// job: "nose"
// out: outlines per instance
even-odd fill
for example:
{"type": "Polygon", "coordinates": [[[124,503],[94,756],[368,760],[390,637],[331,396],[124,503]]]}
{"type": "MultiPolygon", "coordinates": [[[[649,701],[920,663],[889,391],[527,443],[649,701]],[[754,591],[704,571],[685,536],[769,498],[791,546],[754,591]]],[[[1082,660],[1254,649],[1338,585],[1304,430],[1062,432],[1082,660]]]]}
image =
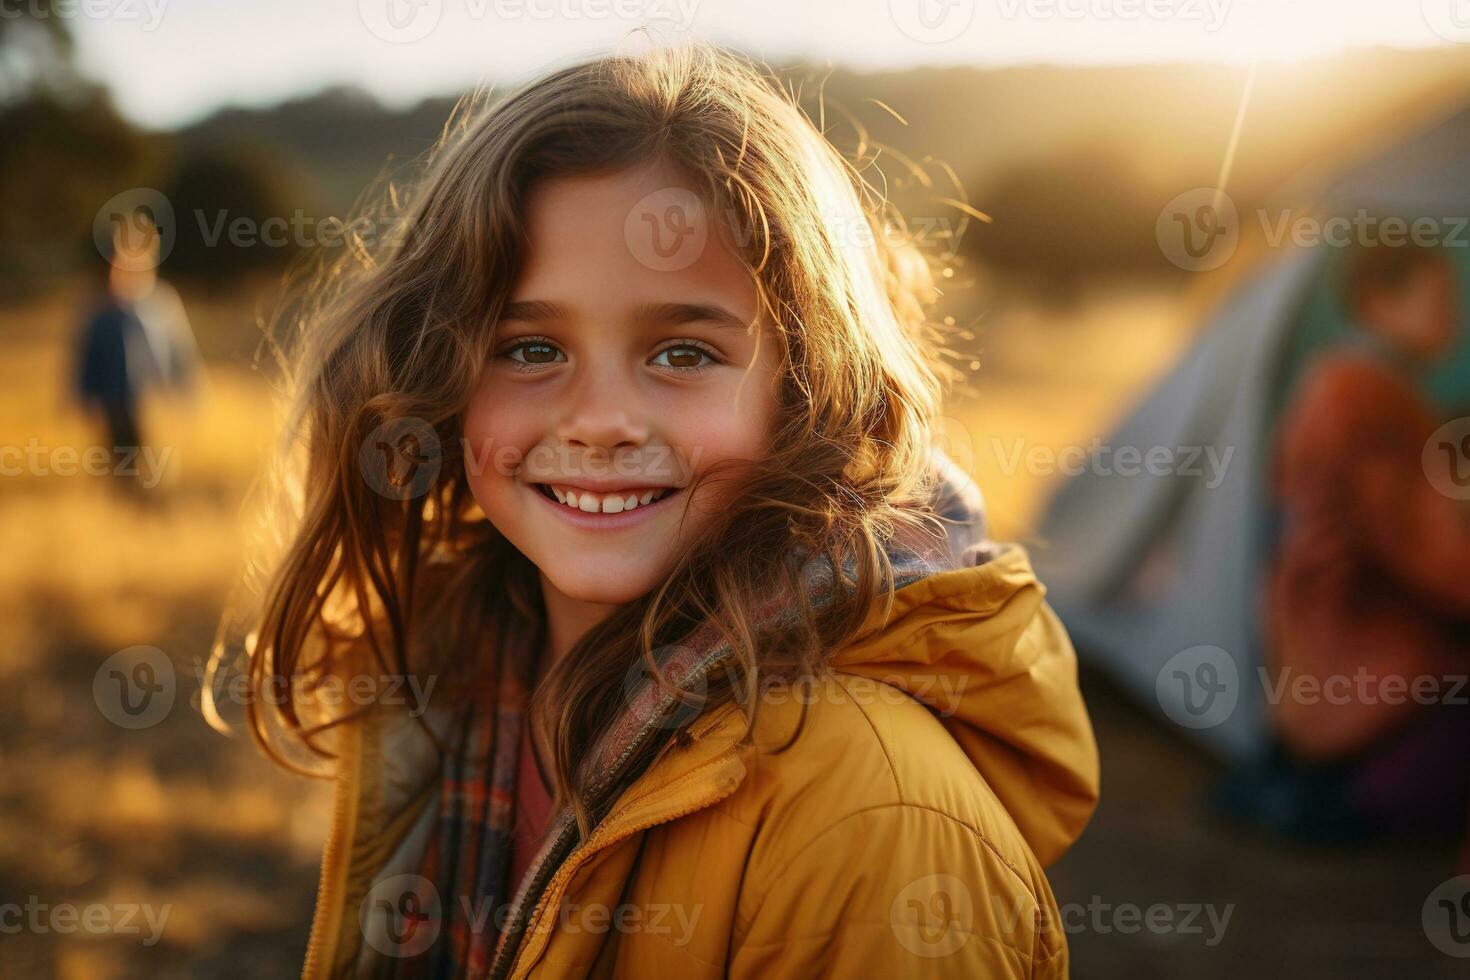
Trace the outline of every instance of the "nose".
{"type": "Polygon", "coordinates": [[[648,415],[643,412],[635,385],[621,377],[615,366],[606,364],[603,370],[587,370],[579,373],[566,393],[567,400],[553,429],[561,444],[582,449],[610,451],[641,446],[649,437],[648,415]]]}

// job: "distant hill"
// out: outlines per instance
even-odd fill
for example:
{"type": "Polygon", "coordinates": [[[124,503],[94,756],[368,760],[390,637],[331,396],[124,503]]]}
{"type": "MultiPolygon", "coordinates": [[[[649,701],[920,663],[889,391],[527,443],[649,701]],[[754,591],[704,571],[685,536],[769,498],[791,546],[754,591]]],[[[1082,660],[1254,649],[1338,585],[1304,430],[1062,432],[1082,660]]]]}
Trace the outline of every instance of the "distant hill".
{"type": "MultiPolygon", "coordinates": [[[[1177,63],[1122,67],[931,68],[870,74],[811,68],[786,71],[814,119],[822,92],[828,135],[845,150],[857,145],[849,113],[864,126],[870,139],[897,152],[878,158],[896,199],[907,211],[933,215],[942,210],[902,177],[898,153],[923,165],[927,158],[942,160],[958,173],[972,204],[996,218],[992,225],[972,225],[964,251],[994,264],[1045,264],[1061,276],[1160,264],[1152,242],[1152,224],[1164,202],[1186,189],[1215,184],[1244,89],[1246,67],[1177,63]]],[[[1427,53],[1372,49],[1299,63],[1261,65],[1244,123],[1229,188],[1238,203],[1256,202],[1302,171],[1329,173],[1352,157],[1452,104],[1470,101],[1470,50],[1458,48],[1427,53]]],[[[343,215],[375,177],[424,153],[435,142],[457,98],[429,99],[403,111],[390,110],[362,91],[336,88],[265,109],[226,109],[173,134],[179,149],[254,142],[300,170],[324,208],[343,215]]]]}
{"type": "Polygon", "coordinates": [[[340,86],[264,109],[227,108],[174,133],[177,147],[184,152],[226,144],[255,143],[299,168],[322,197],[321,202],[336,214],[346,213],[366,186],[395,163],[417,157],[433,145],[458,97],[449,96],[426,100],[406,111],[391,111],[363,90],[340,86]]]}

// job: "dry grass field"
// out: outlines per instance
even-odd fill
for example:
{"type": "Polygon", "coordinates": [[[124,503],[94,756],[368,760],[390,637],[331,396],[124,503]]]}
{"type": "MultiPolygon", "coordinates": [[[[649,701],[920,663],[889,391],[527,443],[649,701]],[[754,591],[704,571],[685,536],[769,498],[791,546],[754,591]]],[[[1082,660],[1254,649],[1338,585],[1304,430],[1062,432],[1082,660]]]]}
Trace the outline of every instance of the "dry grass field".
{"type": "MultiPolygon", "coordinates": [[[[143,496],[120,492],[121,477],[87,476],[65,452],[95,445],[100,435],[65,401],[66,339],[78,298],[66,292],[0,313],[8,353],[0,366],[0,444],[27,453],[19,474],[8,468],[0,490],[0,618],[0,895],[36,907],[49,928],[0,938],[0,976],[81,978],[288,975],[299,969],[328,811],[327,787],[282,773],[258,754],[244,734],[228,739],[206,725],[198,707],[199,676],[223,602],[241,563],[240,503],[270,434],[270,401],[262,381],[243,362],[211,364],[208,386],[191,404],[152,405],[146,422],[158,449],[160,482],[143,496]],[[177,694],[166,718],[142,730],[125,730],[106,719],[93,695],[93,679],[108,656],[137,644],[158,648],[174,666],[177,694]],[[59,905],[106,907],[106,923],[96,930],[53,920],[49,909],[59,905]]],[[[248,304],[191,302],[200,336],[237,328],[248,304]]]]}

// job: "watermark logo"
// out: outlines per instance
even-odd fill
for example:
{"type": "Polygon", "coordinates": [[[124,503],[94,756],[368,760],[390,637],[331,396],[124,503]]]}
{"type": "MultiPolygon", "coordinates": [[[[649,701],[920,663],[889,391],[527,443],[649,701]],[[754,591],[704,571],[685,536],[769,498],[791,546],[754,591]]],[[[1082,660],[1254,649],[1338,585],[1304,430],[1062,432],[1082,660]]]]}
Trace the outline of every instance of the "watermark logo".
{"type": "Polygon", "coordinates": [[[1185,192],[1171,199],[1160,212],[1155,225],[1156,240],[1162,253],[1172,264],[1187,271],[1209,271],[1224,265],[1234,254],[1239,243],[1240,223],[1236,207],[1229,195],[1215,188],[1199,187],[1185,192]]]}
{"type": "Polygon", "coordinates": [[[1470,875],[1460,875],[1444,882],[1430,893],[1422,907],[1422,924],[1427,938],[1439,950],[1449,956],[1457,958],[1470,958],[1470,875]]]}
{"type": "Polygon", "coordinates": [[[889,11],[891,20],[903,34],[920,43],[941,44],[954,40],[966,31],[974,19],[976,8],[975,0],[889,0],[889,11]]]}
{"type": "Polygon", "coordinates": [[[234,248],[268,247],[331,248],[354,246],[391,248],[402,245],[411,226],[398,216],[359,215],[348,220],[332,215],[320,218],[308,214],[301,208],[294,209],[290,216],[278,215],[259,220],[243,214],[232,217],[229,209],[218,209],[212,216],[203,209],[195,208],[193,213],[200,240],[208,248],[217,248],[224,242],[234,248]]]}
{"type": "Polygon", "coordinates": [[[1200,645],[1178,652],[1165,663],[1156,678],[1156,696],[1163,711],[1171,720],[1182,727],[1196,730],[1216,727],[1229,719],[1237,706],[1240,694],[1240,680],[1237,665],[1229,653],[1218,646],[1200,645]]]}
{"type": "Polygon", "coordinates": [[[615,476],[633,480],[647,480],[650,486],[668,485],[683,488],[692,481],[705,447],[652,446],[611,452],[597,447],[580,448],[566,445],[538,445],[527,450],[508,444],[496,446],[493,438],[475,439],[463,437],[461,443],[466,474],[474,479],[492,471],[502,476],[519,477],[528,482],[574,484],[580,476],[603,477],[615,476]]]}
{"type": "Polygon", "coordinates": [[[49,446],[32,436],[24,447],[16,445],[0,445],[0,477],[71,477],[81,474],[97,477],[113,476],[137,480],[144,489],[152,489],[160,483],[173,454],[173,447],[131,446],[49,446]]]}
{"type": "Polygon", "coordinates": [[[141,22],[141,30],[148,33],[156,30],[162,22],[168,0],[54,0],[48,3],[37,0],[0,0],[0,20],[28,17],[38,20],[56,19],[61,21],[82,19],[97,20],[113,20],[125,22],[141,22]]]}
{"type": "Polygon", "coordinates": [[[100,711],[108,720],[124,729],[137,730],[151,727],[164,719],[172,708],[177,690],[177,677],[172,663],[164,652],[155,647],[139,645],[121,650],[109,657],[98,669],[93,678],[93,697],[100,711]]]}
{"type": "Polygon", "coordinates": [[[708,240],[709,222],[704,203],[696,193],[684,188],[664,188],[646,195],[631,209],[625,220],[624,232],[626,244],[636,260],[649,269],[662,272],[674,272],[689,268],[702,256],[708,240]]]}
{"type": "Polygon", "coordinates": [[[443,13],[443,0],[358,0],[359,16],[365,27],[376,37],[388,43],[401,44],[414,43],[428,36],[438,25],[443,13]]]}
{"type": "Polygon", "coordinates": [[[1215,33],[1225,24],[1232,0],[999,0],[999,10],[1003,19],[1013,20],[1020,16],[1035,20],[1140,21],[1144,20],[1185,22],[1202,24],[1206,33],[1215,33]]]}
{"type": "MultiPolygon", "coordinates": [[[[1056,928],[1069,935],[1089,932],[1098,935],[1147,933],[1154,936],[1199,937],[1205,947],[1214,948],[1223,941],[1235,909],[1234,902],[1219,906],[1212,903],[1185,902],[1175,903],[1156,902],[1146,905],[1129,902],[1116,903],[1107,901],[1101,895],[1092,895],[1086,903],[1074,902],[1063,904],[1056,909],[1059,922],[1053,922],[1048,911],[1043,909],[1041,926],[1044,931],[1056,928]]],[[[1014,928],[1021,923],[1019,914],[997,908],[997,917],[1014,928]]]]}
{"type": "Polygon", "coordinates": [[[973,896],[964,881],[954,875],[932,874],[911,882],[896,895],[890,907],[890,925],[900,944],[916,956],[934,958],[950,955],[964,946],[973,930],[975,917],[973,896]]]}
{"type": "Polygon", "coordinates": [[[653,659],[661,665],[659,675],[664,679],[662,684],[641,656],[625,672],[623,687],[625,704],[642,725],[651,724],[662,730],[676,729],[695,719],[704,709],[707,696],[707,678],[703,672],[690,676],[689,661],[693,660],[687,647],[671,646],[655,649],[653,659]],[[665,704],[665,694],[671,686],[680,692],[671,705],[665,704]]]}
{"type": "Polygon", "coordinates": [[[410,719],[420,717],[427,712],[439,679],[437,675],[382,673],[328,674],[317,676],[307,674],[252,676],[251,672],[222,663],[212,673],[205,665],[195,664],[195,680],[202,697],[207,695],[216,715],[241,714],[251,705],[266,704],[279,707],[289,703],[311,703],[320,707],[359,709],[374,705],[401,708],[410,719]]]}
{"type": "Polygon", "coordinates": [[[427,493],[438,477],[442,461],[441,447],[436,430],[425,420],[413,417],[404,417],[389,420],[374,428],[359,447],[359,467],[364,479],[374,491],[387,498],[397,500],[415,499],[427,493]]]}
{"type": "MultiPolygon", "coordinates": [[[[653,903],[642,905],[623,903],[613,906],[600,903],[581,903],[563,900],[555,911],[554,930],[560,934],[583,934],[604,935],[613,931],[624,935],[640,933],[665,937],[666,941],[677,947],[685,947],[692,941],[703,909],[703,904],[653,903]]],[[[472,935],[483,935],[492,928],[496,933],[503,932],[510,922],[514,910],[512,904],[475,900],[463,895],[457,899],[460,916],[472,935]]],[[[410,909],[414,921],[421,921],[423,901],[416,898],[404,904],[410,909]]],[[[382,909],[386,915],[392,902],[382,909]]],[[[409,953],[395,953],[400,956],[413,955],[409,953]]],[[[410,874],[402,878],[417,878],[410,874]]]]}
{"type": "Polygon", "coordinates": [[[487,8],[493,8],[494,15],[501,20],[530,19],[542,21],[610,20],[639,21],[660,28],[672,28],[678,32],[692,27],[701,0],[466,0],[472,18],[483,19],[487,8]]]}
{"type": "Polygon", "coordinates": [[[1466,689],[1470,676],[1454,675],[1375,673],[1360,664],[1352,674],[1338,673],[1322,675],[1295,672],[1292,667],[1285,667],[1273,678],[1271,670],[1258,666],[1256,670],[1266,701],[1273,706],[1286,702],[1304,705],[1326,704],[1335,706],[1384,704],[1394,706],[1412,703],[1425,706],[1440,704],[1462,705],[1467,703],[1466,689]]]}
{"type": "Polygon", "coordinates": [[[138,272],[155,268],[168,258],[175,244],[176,226],[173,205],[165,195],[153,188],[139,187],[120,192],[103,204],[93,219],[93,241],[100,254],[110,259],[113,265],[125,271],[138,272]]]}
{"type": "Polygon", "coordinates": [[[1013,439],[1008,447],[1000,437],[991,436],[990,450],[1002,474],[1010,478],[1023,471],[1030,476],[1049,477],[1059,473],[1071,477],[1089,474],[1098,476],[1131,478],[1143,476],[1196,479],[1208,490],[1218,489],[1225,481],[1235,452],[1235,446],[1171,446],[1157,445],[1148,447],[1108,445],[1095,436],[1087,446],[1073,445],[1057,449],[1044,445],[1027,446],[1025,438],[1013,439]]]}
{"type": "MultiPolygon", "coordinates": [[[[1334,248],[1375,247],[1465,248],[1470,245],[1470,218],[1452,215],[1382,215],[1361,207],[1350,213],[1335,213],[1325,210],[1255,208],[1253,212],[1260,239],[1268,248],[1329,246],[1334,248]]],[[[1210,271],[1228,262],[1236,253],[1244,228],[1242,216],[1232,198],[1219,189],[1196,188],[1174,197],[1162,210],[1156,222],[1156,239],[1161,251],[1170,262],[1187,271],[1210,271]]]]}
{"type": "Polygon", "coordinates": [[[14,935],[22,933],[70,935],[81,934],[97,937],[142,936],[141,945],[150,948],[159,942],[173,907],[170,903],[159,906],[143,903],[93,903],[81,906],[71,903],[52,904],[42,901],[40,896],[30,895],[25,903],[13,902],[0,903],[0,935],[14,935]]]}
{"type": "Polygon", "coordinates": [[[382,880],[375,884],[364,899],[360,909],[360,925],[364,939],[377,953],[396,958],[414,957],[428,950],[438,936],[442,925],[441,902],[436,888],[427,878],[414,874],[400,874],[382,880]]]}
{"type": "Polygon", "coordinates": [[[1384,247],[1395,248],[1413,245],[1422,248],[1464,248],[1470,241],[1465,235],[1470,218],[1451,216],[1438,217],[1423,215],[1410,219],[1400,215],[1380,215],[1360,207],[1352,215],[1303,212],[1286,209],[1273,214],[1265,209],[1257,209],[1257,218],[1268,247],[1278,248],[1288,243],[1305,249],[1323,244],[1338,248],[1357,246],[1368,248],[1384,247]]]}
{"type": "Polygon", "coordinates": [[[1470,0],[1420,0],[1421,13],[1425,22],[1436,35],[1445,40],[1455,43],[1463,43],[1470,42],[1470,0]]]}
{"type": "MultiPolygon", "coordinates": [[[[465,0],[454,9],[476,23],[492,18],[500,22],[525,20],[556,22],[620,20],[663,29],[684,30],[692,25],[697,15],[700,0],[465,0]]],[[[359,17],[368,31],[383,41],[396,44],[406,44],[421,41],[439,28],[444,13],[444,0],[359,0],[359,17]]]]}
{"type": "Polygon", "coordinates": [[[1470,500],[1470,415],[1447,422],[1435,431],[1425,443],[1421,460],[1424,472],[1431,485],[1440,493],[1454,500],[1470,500]]]}

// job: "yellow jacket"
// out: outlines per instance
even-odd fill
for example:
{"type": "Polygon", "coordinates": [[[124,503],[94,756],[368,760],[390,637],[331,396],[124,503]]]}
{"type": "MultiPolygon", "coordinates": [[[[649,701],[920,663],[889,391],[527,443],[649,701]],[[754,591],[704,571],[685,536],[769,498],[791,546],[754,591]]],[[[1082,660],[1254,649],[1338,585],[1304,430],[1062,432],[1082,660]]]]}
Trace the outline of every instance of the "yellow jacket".
{"type": "MultiPolygon", "coordinates": [[[[1042,869],[1074,842],[1095,807],[1099,777],[1095,742],[1077,686],[1074,652],[1021,548],[1012,547],[985,564],[940,572],[897,591],[886,623],[877,608],[856,641],[832,658],[832,674],[805,692],[774,689],[763,696],[750,746],[745,715],[732,703],[708,712],[622,796],[610,814],[558,869],[531,919],[510,976],[654,978],[965,977],[1066,978],[1068,959],[1058,911],[1042,869]],[[783,753],[769,750],[785,742],[806,704],[806,729],[783,753]]],[[[409,870],[437,782],[420,778],[433,747],[412,741],[417,727],[387,715],[342,729],[335,810],[303,977],[370,975],[376,954],[367,911],[387,881],[409,870]]]]}

